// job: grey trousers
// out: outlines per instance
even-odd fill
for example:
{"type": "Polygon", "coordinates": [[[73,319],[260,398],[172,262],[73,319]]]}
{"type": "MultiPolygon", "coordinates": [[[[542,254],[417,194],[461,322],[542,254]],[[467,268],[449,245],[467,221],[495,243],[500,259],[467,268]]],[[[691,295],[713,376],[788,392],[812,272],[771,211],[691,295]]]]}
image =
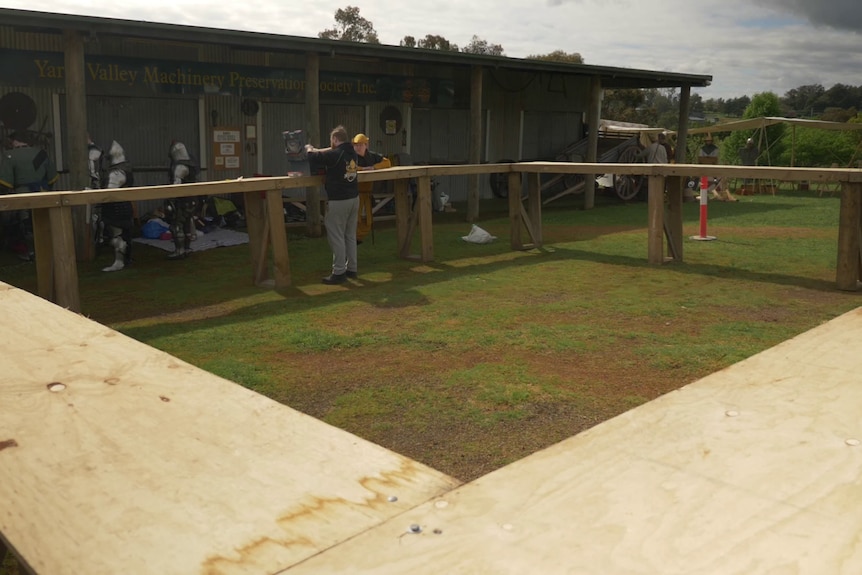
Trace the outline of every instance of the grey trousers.
{"type": "Polygon", "coordinates": [[[358,215],[359,197],[346,200],[329,200],[328,209],[324,219],[324,224],[326,228],[328,242],[333,253],[332,273],[339,275],[348,271],[357,272],[357,253],[356,234],[358,215]]]}

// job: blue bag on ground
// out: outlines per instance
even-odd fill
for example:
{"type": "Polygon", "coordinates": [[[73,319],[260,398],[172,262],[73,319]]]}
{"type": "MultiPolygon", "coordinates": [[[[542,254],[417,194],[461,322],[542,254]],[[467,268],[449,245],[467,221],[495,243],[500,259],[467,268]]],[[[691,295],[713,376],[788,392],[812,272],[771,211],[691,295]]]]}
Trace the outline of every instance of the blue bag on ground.
{"type": "Polygon", "coordinates": [[[142,227],[141,232],[142,237],[149,239],[158,239],[165,232],[170,230],[170,227],[162,220],[158,218],[148,220],[142,227]]]}

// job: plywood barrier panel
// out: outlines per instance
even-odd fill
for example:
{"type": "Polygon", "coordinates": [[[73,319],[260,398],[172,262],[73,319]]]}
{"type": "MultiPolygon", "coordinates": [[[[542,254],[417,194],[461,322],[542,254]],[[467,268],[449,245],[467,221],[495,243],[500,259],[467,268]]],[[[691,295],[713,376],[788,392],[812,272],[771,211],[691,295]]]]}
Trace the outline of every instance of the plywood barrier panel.
{"type": "Polygon", "coordinates": [[[0,529],[3,539],[39,574],[256,574],[277,572],[458,485],[454,479],[197,368],[21,290],[0,283],[0,311],[4,326],[0,334],[0,529]]]}
{"type": "Polygon", "coordinates": [[[862,369],[862,307],[751,358],[666,395],[422,505],[289,570],[290,574],[526,574],[699,574],[746,575],[772,573],[821,575],[862,574],[862,369]]]}

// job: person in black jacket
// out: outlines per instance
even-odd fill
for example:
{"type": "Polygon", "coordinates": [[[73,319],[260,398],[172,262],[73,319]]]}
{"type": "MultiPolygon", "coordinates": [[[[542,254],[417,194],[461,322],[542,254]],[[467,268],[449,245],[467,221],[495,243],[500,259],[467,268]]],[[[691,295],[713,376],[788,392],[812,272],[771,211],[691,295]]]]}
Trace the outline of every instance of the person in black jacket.
{"type": "Polygon", "coordinates": [[[342,284],[349,278],[356,278],[358,273],[356,235],[359,200],[358,196],[357,167],[358,157],[344,127],[338,125],[330,134],[330,148],[318,149],[308,144],[306,149],[312,173],[320,169],[325,169],[325,188],[328,200],[328,209],[324,220],[329,244],[333,254],[331,274],[321,280],[326,284],[342,284]]]}

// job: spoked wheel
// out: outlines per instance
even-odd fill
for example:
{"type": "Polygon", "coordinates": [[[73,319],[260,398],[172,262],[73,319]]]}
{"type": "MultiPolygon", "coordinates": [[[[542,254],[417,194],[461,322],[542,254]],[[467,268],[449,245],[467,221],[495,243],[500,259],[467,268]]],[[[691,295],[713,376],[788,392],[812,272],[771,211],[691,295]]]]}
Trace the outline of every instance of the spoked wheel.
{"type": "MultiPolygon", "coordinates": [[[[614,188],[618,197],[624,201],[629,201],[637,198],[641,190],[644,180],[644,176],[640,175],[614,174],[614,188]]],[[[619,163],[638,163],[640,160],[636,157],[640,150],[637,146],[632,145],[624,149],[620,154],[618,160],[619,163]]]]}
{"type": "MultiPolygon", "coordinates": [[[[503,173],[491,173],[489,176],[489,182],[493,195],[498,198],[504,199],[508,198],[508,172],[503,173]]],[[[495,163],[512,163],[515,161],[508,159],[502,159],[495,163]]]]}
{"type": "MultiPolygon", "coordinates": [[[[565,174],[563,177],[563,184],[565,190],[572,190],[584,182],[584,174],[565,174]]],[[[583,186],[581,186],[579,190],[575,190],[574,194],[575,193],[583,193],[583,186]]]]}

